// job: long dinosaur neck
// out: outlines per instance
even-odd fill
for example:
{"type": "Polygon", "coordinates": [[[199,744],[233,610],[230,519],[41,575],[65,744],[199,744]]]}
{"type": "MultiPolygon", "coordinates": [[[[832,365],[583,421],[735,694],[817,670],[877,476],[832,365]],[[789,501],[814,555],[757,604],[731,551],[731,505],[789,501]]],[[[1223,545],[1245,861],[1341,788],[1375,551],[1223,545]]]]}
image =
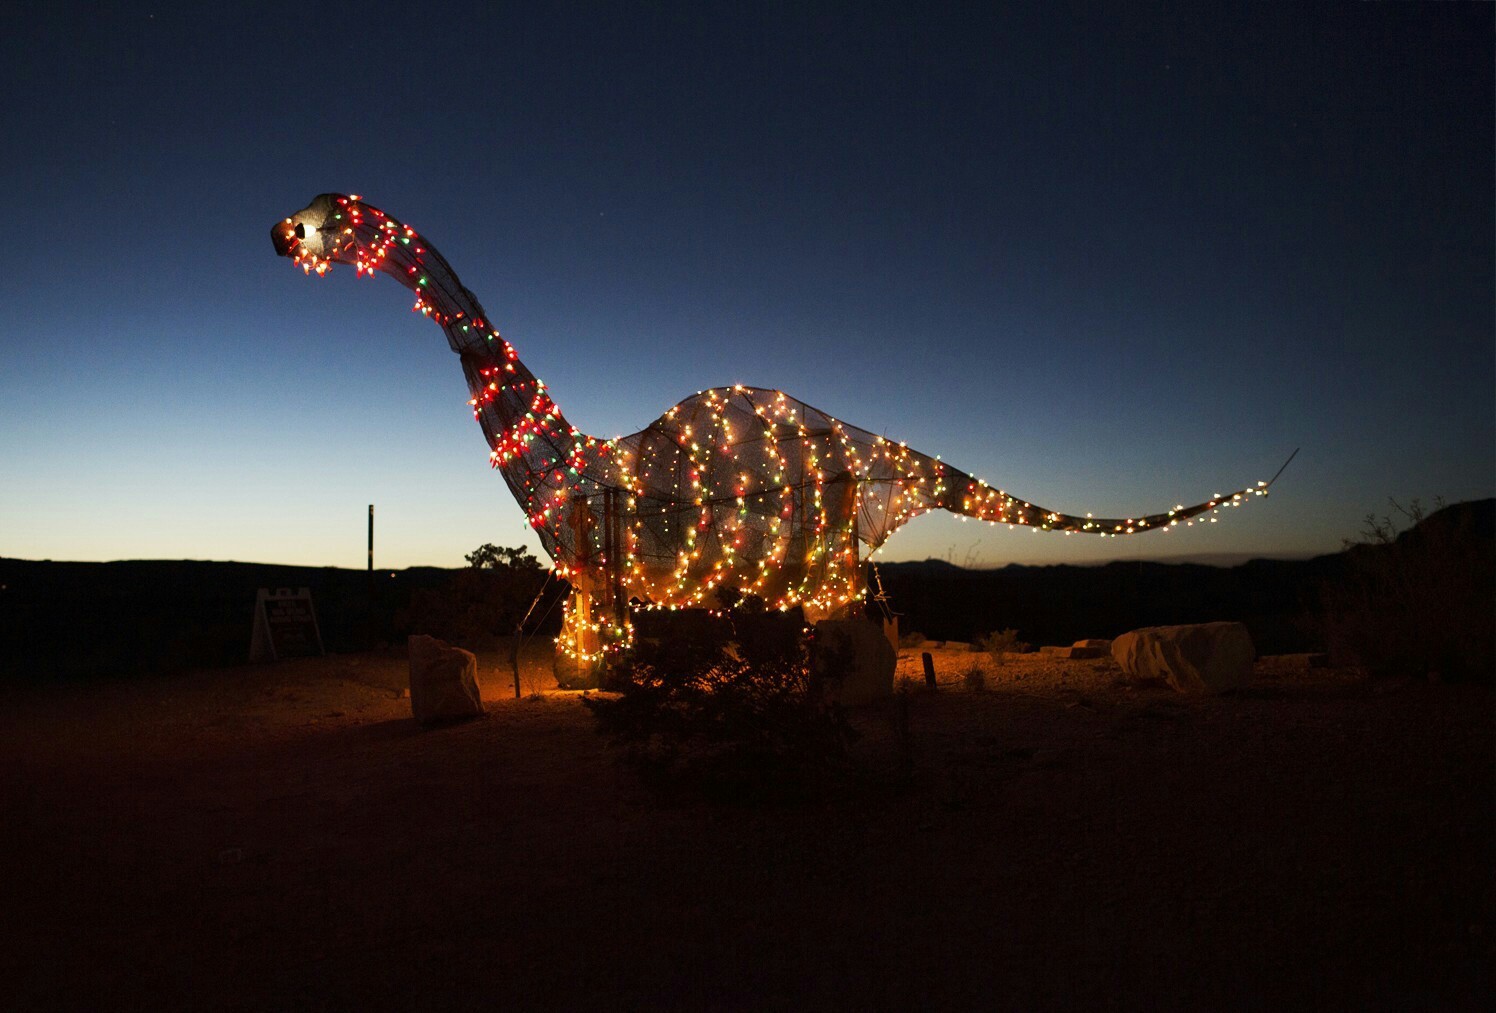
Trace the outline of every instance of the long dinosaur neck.
{"type": "Polygon", "coordinates": [[[452,350],[460,355],[470,391],[470,403],[488,441],[491,465],[500,470],[535,528],[546,536],[575,482],[567,480],[598,455],[598,442],[569,425],[541,383],[519,359],[513,347],[502,337],[475,296],[463,286],[443,256],[413,230],[375,208],[353,199],[347,204],[349,245],[341,249],[339,259],[352,260],[360,274],[378,272],[392,275],[416,295],[415,311],[425,314],[443,328],[452,350]]]}

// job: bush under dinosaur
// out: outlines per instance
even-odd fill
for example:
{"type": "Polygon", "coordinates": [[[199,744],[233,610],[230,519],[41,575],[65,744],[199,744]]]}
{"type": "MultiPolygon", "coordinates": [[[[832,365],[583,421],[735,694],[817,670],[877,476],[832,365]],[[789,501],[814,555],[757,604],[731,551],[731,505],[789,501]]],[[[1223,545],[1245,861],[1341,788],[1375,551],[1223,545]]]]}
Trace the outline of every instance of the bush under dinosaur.
{"type": "Polygon", "coordinates": [[[799,616],[755,613],[751,597],[718,622],[681,624],[670,637],[641,640],[629,661],[613,671],[610,686],[617,697],[583,697],[597,721],[597,731],[625,750],[626,759],[652,787],[667,791],[695,790],[720,800],[745,802],[797,797],[810,788],[817,777],[842,764],[856,735],[840,706],[827,702],[813,675],[799,616]]]}

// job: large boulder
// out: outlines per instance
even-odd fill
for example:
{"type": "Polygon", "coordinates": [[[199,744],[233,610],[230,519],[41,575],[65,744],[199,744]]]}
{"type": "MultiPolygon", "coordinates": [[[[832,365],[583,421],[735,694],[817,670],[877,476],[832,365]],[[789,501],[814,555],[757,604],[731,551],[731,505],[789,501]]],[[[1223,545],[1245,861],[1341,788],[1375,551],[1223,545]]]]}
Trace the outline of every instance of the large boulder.
{"type": "Polygon", "coordinates": [[[477,659],[473,653],[459,648],[455,648],[436,638],[423,635],[412,635],[408,641],[411,706],[415,719],[423,724],[480,716],[484,711],[476,679],[477,659]]]}
{"type": "Polygon", "coordinates": [[[897,655],[882,629],[865,620],[824,620],[816,624],[811,664],[813,677],[824,686],[827,698],[848,706],[857,706],[892,696],[897,655]]]}
{"type": "Polygon", "coordinates": [[[1250,679],[1256,649],[1245,626],[1235,622],[1214,622],[1203,624],[1144,628],[1126,633],[1112,641],[1112,655],[1128,678],[1140,680],[1162,680],[1178,691],[1188,693],[1218,693],[1244,685],[1250,679]]]}

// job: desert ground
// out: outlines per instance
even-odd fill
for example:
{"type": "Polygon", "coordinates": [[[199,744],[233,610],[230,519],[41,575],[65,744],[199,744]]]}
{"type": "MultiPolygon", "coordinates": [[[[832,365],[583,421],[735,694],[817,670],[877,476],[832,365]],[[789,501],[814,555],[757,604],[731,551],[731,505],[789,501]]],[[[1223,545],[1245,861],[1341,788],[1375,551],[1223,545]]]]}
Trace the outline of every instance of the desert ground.
{"type": "MultiPolygon", "coordinates": [[[[412,721],[401,650],[148,678],[8,689],[0,719],[5,944],[0,950],[7,1006],[17,1009],[441,1009],[450,1007],[660,1009],[1483,1008],[1493,986],[1496,754],[1491,691],[1410,681],[1366,682],[1350,673],[1264,658],[1249,689],[1217,697],[1184,697],[1162,686],[1127,686],[1112,662],[1022,656],[997,666],[987,656],[930,644],[942,685],[909,694],[907,748],[900,747],[891,705],[858,711],[853,764],[805,799],[745,805],[652,794],[598,735],[577,694],[558,692],[548,677],[548,643],[526,646],[522,698],[514,699],[506,649],[479,656],[485,717],[426,730],[412,721]],[[974,662],[984,665],[987,689],[974,692],[962,677],[974,662]]],[[[919,651],[902,651],[901,675],[919,678],[919,651]]]]}

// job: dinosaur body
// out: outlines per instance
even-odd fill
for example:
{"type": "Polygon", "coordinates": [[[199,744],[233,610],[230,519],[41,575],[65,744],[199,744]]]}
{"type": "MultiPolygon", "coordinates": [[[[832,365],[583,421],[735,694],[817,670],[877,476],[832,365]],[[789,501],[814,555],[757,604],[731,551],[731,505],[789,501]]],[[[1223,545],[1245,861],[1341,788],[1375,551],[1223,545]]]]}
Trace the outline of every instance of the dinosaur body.
{"type": "Polygon", "coordinates": [[[780,607],[803,606],[811,619],[835,613],[860,596],[861,545],[876,550],[903,524],[927,510],[942,509],[982,520],[1061,531],[1114,535],[1164,528],[1266,491],[1266,485],[1144,517],[1097,519],[1053,512],[1017,499],[933,458],[836,419],[776,390],[736,386],[706,390],[686,399],[639,432],[607,441],[586,435],[572,426],[442,257],[413,230],[354,196],[326,194],[271,229],[276,252],[321,275],[335,262],[352,263],[359,274],[389,273],[417,295],[415,308],[441,325],[467,376],[471,405],[489,443],[491,464],[501,472],[557,568],[574,587],[567,620],[583,658],[626,642],[628,600],[673,607],[713,603],[718,589],[733,588],[780,607]]]}

